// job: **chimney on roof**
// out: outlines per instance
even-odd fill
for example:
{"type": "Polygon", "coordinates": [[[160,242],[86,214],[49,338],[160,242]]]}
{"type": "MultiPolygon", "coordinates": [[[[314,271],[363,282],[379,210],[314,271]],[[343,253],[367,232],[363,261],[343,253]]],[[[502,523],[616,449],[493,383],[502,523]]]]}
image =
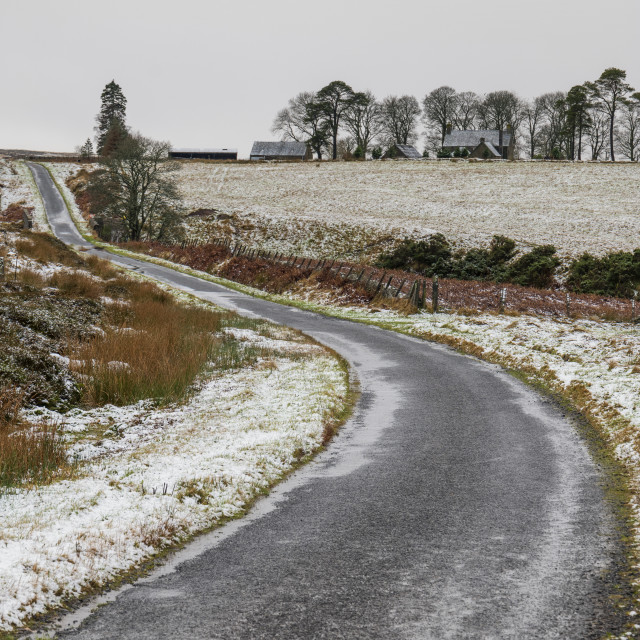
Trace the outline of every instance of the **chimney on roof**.
{"type": "Polygon", "coordinates": [[[481,137],[480,139],[480,143],[485,143],[485,137],[481,137]]]}
{"type": "Polygon", "coordinates": [[[449,136],[452,132],[452,123],[448,122],[446,126],[446,132],[449,136]]]}

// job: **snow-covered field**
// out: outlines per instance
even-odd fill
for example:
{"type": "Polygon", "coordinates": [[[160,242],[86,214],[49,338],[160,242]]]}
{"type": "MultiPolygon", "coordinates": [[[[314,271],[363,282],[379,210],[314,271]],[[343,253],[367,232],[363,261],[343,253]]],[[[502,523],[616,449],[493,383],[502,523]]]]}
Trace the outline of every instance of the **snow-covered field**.
{"type": "Polygon", "coordinates": [[[165,546],[216,523],[222,518],[238,515],[255,496],[293,467],[297,460],[319,448],[324,426],[332,411],[342,407],[347,391],[346,375],[334,358],[317,345],[302,343],[284,330],[279,338],[267,338],[245,329],[239,338],[273,352],[273,356],[254,367],[216,377],[205,384],[185,406],[160,411],[141,403],[131,407],[75,410],[63,416],[42,410],[31,414],[32,419],[52,419],[62,423],[73,454],[80,461],[75,478],[30,490],[17,490],[0,495],[0,629],[5,629],[87,588],[139,563],[165,546]]]}
{"type": "Polygon", "coordinates": [[[0,160],[0,213],[12,204],[20,203],[34,209],[34,226],[39,230],[44,230],[48,227],[42,202],[34,187],[32,176],[28,168],[22,161],[0,160]]]}
{"type": "MultiPolygon", "coordinates": [[[[348,235],[355,233],[362,242],[379,240],[384,235],[427,234],[437,231],[467,247],[488,242],[494,234],[504,234],[524,244],[554,244],[563,255],[574,255],[586,250],[596,253],[633,249],[640,246],[640,164],[509,162],[389,162],[343,163],[239,164],[185,163],[177,178],[189,209],[210,208],[238,216],[238,233],[248,241],[281,245],[264,248],[287,250],[306,247],[330,254],[336,247],[341,250],[350,243],[348,235]]],[[[189,221],[198,235],[209,228],[219,234],[222,226],[209,220],[193,218],[189,221]]]]}

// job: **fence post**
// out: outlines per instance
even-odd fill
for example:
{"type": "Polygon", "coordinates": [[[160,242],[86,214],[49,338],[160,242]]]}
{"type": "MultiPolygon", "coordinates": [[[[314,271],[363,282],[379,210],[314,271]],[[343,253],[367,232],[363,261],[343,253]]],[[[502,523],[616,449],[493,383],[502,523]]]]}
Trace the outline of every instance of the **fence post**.
{"type": "Polygon", "coordinates": [[[374,271],[371,271],[365,283],[365,288],[368,287],[369,284],[373,276],[374,271]]]}
{"type": "Polygon", "coordinates": [[[5,259],[2,257],[0,257],[0,274],[3,281],[5,280],[5,259]]]}
{"type": "Polygon", "coordinates": [[[405,279],[403,279],[396,293],[396,296],[394,297],[399,297],[400,294],[406,281],[406,277],[405,279]]]}
{"type": "Polygon", "coordinates": [[[569,292],[566,292],[565,298],[566,312],[567,317],[570,317],[571,313],[570,306],[570,296],[569,292]]]}
{"type": "Polygon", "coordinates": [[[359,282],[362,277],[364,274],[366,269],[363,269],[358,277],[357,276],[356,282],[359,282]]]}
{"type": "Polygon", "coordinates": [[[506,294],[507,290],[506,287],[501,289],[499,299],[499,311],[500,313],[504,313],[505,308],[506,294]]]}
{"type": "Polygon", "coordinates": [[[411,287],[408,297],[409,304],[413,304],[414,302],[416,285],[416,281],[414,280],[411,287]]]}
{"type": "Polygon", "coordinates": [[[388,290],[390,286],[394,276],[393,277],[393,273],[389,278],[389,279],[385,287],[385,291],[387,291],[388,290]]]}
{"type": "Polygon", "coordinates": [[[636,321],[636,302],[638,291],[634,289],[633,296],[633,297],[631,301],[632,305],[632,309],[631,318],[632,323],[636,321]]]}
{"type": "Polygon", "coordinates": [[[438,309],[439,287],[438,278],[437,274],[434,274],[432,282],[432,312],[437,314],[438,309]]]}
{"type": "Polygon", "coordinates": [[[425,307],[426,297],[426,280],[423,279],[422,284],[422,293],[420,303],[420,308],[424,308],[425,307]]]}

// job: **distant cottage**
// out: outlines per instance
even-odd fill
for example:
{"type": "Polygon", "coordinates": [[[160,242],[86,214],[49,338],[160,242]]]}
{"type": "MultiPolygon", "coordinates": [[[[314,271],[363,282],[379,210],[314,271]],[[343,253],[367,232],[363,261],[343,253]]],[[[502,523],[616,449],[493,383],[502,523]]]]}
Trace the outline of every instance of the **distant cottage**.
{"type": "Polygon", "coordinates": [[[423,158],[415,147],[411,145],[399,144],[394,144],[384,154],[383,158],[410,159],[415,160],[423,158]]]}
{"type": "Polygon", "coordinates": [[[201,149],[177,148],[170,150],[169,155],[170,158],[182,159],[197,159],[220,160],[237,160],[237,149],[224,148],[222,149],[201,149]]]}
{"type": "Polygon", "coordinates": [[[312,154],[307,144],[303,142],[287,141],[268,142],[264,141],[255,141],[250,154],[250,160],[302,161],[312,159],[312,154]]]}
{"type": "Polygon", "coordinates": [[[510,127],[506,131],[498,130],[452,130],[451,126],[448,126],[443,145],[443,150],[452,153],[461,148],[466,148],[472,158],[496,159],[503,159],[514,160],[515,140],[510,127]]]}

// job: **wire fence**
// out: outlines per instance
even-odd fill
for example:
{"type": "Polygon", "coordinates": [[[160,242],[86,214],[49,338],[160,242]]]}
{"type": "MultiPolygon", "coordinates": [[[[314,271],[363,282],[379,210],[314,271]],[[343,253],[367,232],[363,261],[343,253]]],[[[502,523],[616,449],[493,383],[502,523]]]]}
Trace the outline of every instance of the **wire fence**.
{"type": "Polygon", "coordinates": [[[588,294],[577,294],[561,289],[544,290],[511,284],[477,281],[430,278],[399,270],[386,270],[377,267],[344,261],[302,257],[278,252],[266,251],[225,240],[217,242],[204,242],[193,239],[174,245],[161,245],[169,249],[180,249],[186,252],[197,247],[199,251],[223,251],[230,257],[264,261],[300,269],[327,270],[336,275],[361,285],[373,293],[389,297],[409,298],[415,306],[433,311],[451,311],[517,313],[556,317],[587,318],[626,322],[637,322],[636,300],[588,294]]]}

